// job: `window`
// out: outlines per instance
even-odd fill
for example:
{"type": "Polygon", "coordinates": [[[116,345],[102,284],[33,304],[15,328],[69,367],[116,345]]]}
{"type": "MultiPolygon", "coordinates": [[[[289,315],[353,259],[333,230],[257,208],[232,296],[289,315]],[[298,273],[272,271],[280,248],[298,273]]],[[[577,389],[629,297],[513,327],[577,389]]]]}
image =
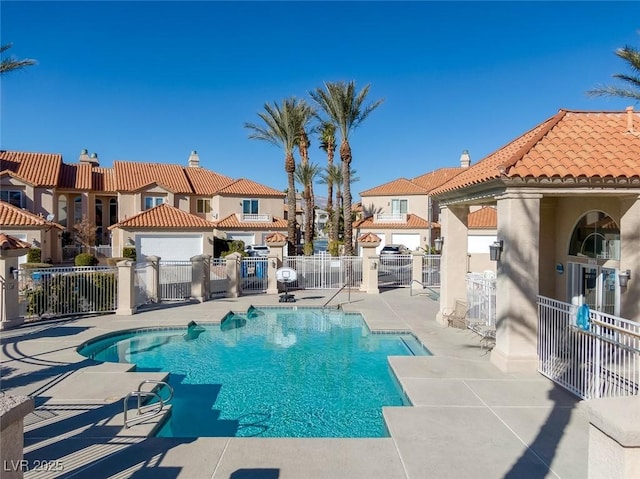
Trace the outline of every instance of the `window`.
{"type": "Polygon", "coordinates": [[[82,221],[82,198],[78,196],[74,200],[74,224],[79,223],[82,221]]]}
{"type": "Polygon", "coordinates": [[[157,197],[148,196],[144,197],[144,208],[145,210],[150,209],[161,204],[165,202],[165,198],[163,197],[157,197]]]}
{"type": "Polygon", "coordinates": [[[211,200],[207,199],[197,199],[197,213],[209,213],[211,210],[211,200]]]}
{"type": "Polygon", "coordinates": [[[118,218],[117,209],[117,201],[115,198],[111,198],[109,202],[109,226],[110,226],[117,223],[118,218]]]}
{"type": "Polygon", "coordinates": [[[65,227],[67,226],[67,198],[64,194],[58,198],[58,220],[57,222],[61,225],[65,227]]]}
{"type": "Polygon", "coordinates": [[[577,224],[573,232],[569,248],[569,255],[601,259],[609,259],[620,260],[620,231],[618,225],[613,219],[603,212],[599,211],[590,211],[581,218],[577,224]]]}
{"type": "Polygon", "coordinates": [[[23,206],[23,195],[22,191],[16,190],[6,190],[2,189],[4,190],[0,190],[0,200],[9,203],[14,206],[22,208],[23,206]]]}
{"type": "Polygon", "coordinates": [[[258,214],[258,200],[256,199],[247,199],[243,200],[243,214],[258,214]]]}
{"type": "Polygon", "coordinates": [[[407,210],[408,200],[394,199],[393,198],[391,208],[392,206],[392,214],[406,214],[407,210]]]}

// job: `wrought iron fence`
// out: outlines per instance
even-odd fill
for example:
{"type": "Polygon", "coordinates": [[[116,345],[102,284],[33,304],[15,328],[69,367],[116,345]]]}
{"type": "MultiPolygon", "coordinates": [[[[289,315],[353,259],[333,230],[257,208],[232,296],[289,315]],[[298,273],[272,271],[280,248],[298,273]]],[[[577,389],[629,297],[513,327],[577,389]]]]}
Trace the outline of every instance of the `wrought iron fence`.
{"type": "Polygon", "coordinates": [[[182,301],[191,298],[192,270],[192,265],[191,261],[160,261],[159,266],[158,297],[159,301],[182,301]]]}
{"type": "Polygon", "coordinates": [[[424,255],[422,258],[422,280],[423,286],[429,286],[431,287],[440,286],[440,273],[441,255],[424,255]]]}
{"type": "Polygon", "coordinates": [[[210,297],[214,298],[217,297],[224,297],[227,291],[229,282],[226,271],[226,259],[222,258],[212,258],[210,264],[210,297]]]}
{"type": "Polygon", "coordinates": [[[468,322],[481,323],[488,327],[496,328],[496,280],[495,275],[491,272],[485,273],[468,273],[466,276],[468,310],[466,318],[468,322]]]}
{"type": "Polygon", "coordinates": [[[590,309],[588,325],[584,329],[577,326],[577,306],[538,295],[538,368],[539,372],[582,399],[592,399],[606,397],[633,396],[640,394],[640,323],[618,317],[590,309]]]}
{"type": "Polygon", "coordinates": [[[60,317],[81,314],[114,312],[117,308],[117,268],[109,267],[56,267],[41,269],[20,269],[18,275],[19,299],[20,314],[27,318],[60,317]]]}
{"type": "Polygon", "coordinates": [[[297,281],[289,284],[289,289],[338,289],[347,284],[353,287],[359,288],[362,283],[362,257],[350,256],[333,257],[329,255],[316,255],[312,256],[306,256],[286,257],[284,265],[297,271],[297,281]]]}
{"type": "Polygon", "coordinates": [[[413,257],[411,254],[380,254],[380,263],[378,271],[378,283],[380,288],[401,287],[409,287],[412,281],[413,257]]]}
{"type": "Polygon", "coordinates": [[[268,259],[263,257],[246,257],[241,259],[240,267],[241,287],[242,293],[263,293],[267,291],[268,285],[268,259]]]}

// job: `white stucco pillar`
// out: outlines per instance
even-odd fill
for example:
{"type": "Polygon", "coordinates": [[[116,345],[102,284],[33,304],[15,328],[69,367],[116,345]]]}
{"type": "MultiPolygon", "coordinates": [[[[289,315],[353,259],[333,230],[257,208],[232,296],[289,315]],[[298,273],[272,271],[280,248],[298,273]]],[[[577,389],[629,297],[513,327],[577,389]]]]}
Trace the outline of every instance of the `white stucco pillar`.
{"type": "Polygon", "coordinates": [[[412,281],[409,287],[413,290],[422,290],[423,288],[422,284],[423,268],[423,261],[424,253],[415,250],[412,254],[412,281]]]}
{"type": "Polygon", "coordinates": [[[621,317],[635,321],[640,321],[640,250],[638,243],[640,232],[640,197],[621,200],[622,206],[622,215],[620,223],[621,245],[620,270],[625,272],[628,268],[631,272],[631,278],[628,282],[627,287],[621,289],[621,317]]]}
{"type": "Polygon", "coordinates": [[[147,267],[146,269],[147,273],[147,287],[148,289],[147,294],[154,302],[159,303],[161,299],[160,294],[160,270],[159,263],[161,259],[160,257],[151,255],[146,257],[147,267]]]}
{"type": "Polygon", "coordinates": [[[540,210],[541,195],[521,195],[508,193],[498,198],[497,204],[498,218],[498,239],[503,241],[503,248],[497,268],[496,297],[496,344],[491,355],[491,361],[504,372],[535,371],[537,366],[537,297],[539,290],[540,210]]]}
{"type": "Polygon", "coordinates": [[[442,206],[441,211],[441,238],[443,238],[441,256],[441,274],[440,309],[437,315],[437,321],[446,326],[447,322],[443,317],[443,311],[455,309],[455,299],[466,300],[466,287],[465,278],[467,271],[468,230],[467,226],[468,212],[468,206],[442,206]]]}
{"type": "Polygon", "coordinates": [[[22,249],[0,250],[0,330],[16,327],[24,322],[24,318],[20,316],[19,303],[18,266],[18,258],[27,252],[29,248],[20,248],[22,249]]]}
{"type": "Polygon", "coordinates": [[[357,243],[361,248],[363,260],[362,269],[362,282],[360,290],[369,294],[379,294],[379,284],[378,280],[380,257],[376,253],[376,248],[380,245],[381,239],[376,235],[372,233],[366,233],[357,238],[357,243]]]}
{"type": "Polygon", "coordinates": [[[210,265],[209,267],[210,256],[206,255],[197,255],[190,258],[192,266],[191,296],[199,302],[206,302],[209,298],[209,289],[210,280],[209,275],[210,265]]]}
{"type": "Polygon", "coordinates": [[[277,269],[281,267],[282,263],[281,257],[277,254],[273,252],[270,252],[267,257],[267,271],[268,277],[267,290],[267,294],[278,294],[278,284],[276,274],[277,269]]]}
{"type": "Polygon", "coordinates": [[[118,288],[117,292],[118,298],[118,304],[116,312],[116,315],[130,315],[135,314],[137,308],[136,303],[135,272],[135,266],[133,262],[129,260],[124,260],[117,263],[118,271],[118,280],[117,284],[118,288]]]}
{"type": "Polygon", "coordinates": [[[226,256],[226,275],[228,279],[228,286],[226,296],[232,298],[239,297],[241,292],[240,283],[241,280],[240,275],[240,263],[242,256],[238,253],[232,253],[226,256]]]}

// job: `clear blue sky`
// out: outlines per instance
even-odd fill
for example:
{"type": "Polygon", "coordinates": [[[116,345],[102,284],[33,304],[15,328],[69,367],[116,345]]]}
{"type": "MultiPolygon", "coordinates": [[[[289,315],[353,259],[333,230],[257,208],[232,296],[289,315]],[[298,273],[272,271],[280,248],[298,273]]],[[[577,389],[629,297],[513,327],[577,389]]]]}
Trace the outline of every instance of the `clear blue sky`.
{"type": "MultiPolygon", "coordinates": [[[[185,164],[191,150],[198,150],[202,166],[235,178],[247,177],[282,190],[286,187],[283,152],[275,146],[249,139],[244,122],[257,122],[263,104],[292,96],[308,98],[307,92],[326,81],[355,80],[359,87],[371,83],[370,100],[386,100],[351,136],[354,166],[361,180],[353,185],[354,201],[361,191],[400,177],[410,178],[442,167],[457,166],[461,152],[467,148],[474,163],[563,108],[578,110],[622,110],[632,102],[623,99],[589,98],[585,92],[594,86],[613,83],[612,74],[627,71],[625,63],[613,54],[617,47],[640,44],[640,4],[636,2],[68,2],[20,2],[4,0],[1,5],[1,44],[13,42],[12,56],[37,59],[38,65],[3,77],[1,96],[1,149],[61,153],[66,162],[76,162],[82,148],[98,153],[102,166],[121,160],[185,164]]],[[[325,156],[312,137],[311,161],[325,165],[325,156]]]]}

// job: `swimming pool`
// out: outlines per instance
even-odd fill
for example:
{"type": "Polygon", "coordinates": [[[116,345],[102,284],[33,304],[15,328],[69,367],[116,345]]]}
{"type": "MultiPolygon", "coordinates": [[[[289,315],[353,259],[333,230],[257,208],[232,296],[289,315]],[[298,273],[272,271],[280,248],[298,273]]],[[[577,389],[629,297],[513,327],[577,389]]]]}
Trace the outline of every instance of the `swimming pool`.
{"type": "Polygon", "coordinates": [[[430,353],[410,334],[371,334],[360,315],[314,309],[252,308],[245,314],[229,314],[220,325],[199,325],[194,328],[170,328],[122,332],[92,341],[79,350],[80,354],[102,361],[135,363],[138,371],[168,371],[175,391],[171,416],[156,435],[163,437],[238,436],[286,437],[388,437],[382,414],[382,406],[408,405],[388,365],[387,355],[425,355],[430,353]]]}

